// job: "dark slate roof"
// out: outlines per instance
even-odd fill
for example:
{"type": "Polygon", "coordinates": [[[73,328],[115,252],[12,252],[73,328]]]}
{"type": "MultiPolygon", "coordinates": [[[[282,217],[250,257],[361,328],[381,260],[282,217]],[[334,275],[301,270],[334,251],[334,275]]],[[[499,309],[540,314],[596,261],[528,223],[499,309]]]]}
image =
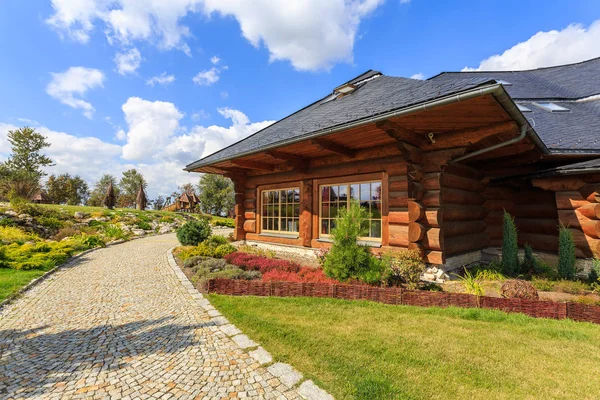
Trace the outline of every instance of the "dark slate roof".
{"type": "Polygon", "coordinates": [[[567,65],[519,71],[488,71],[444,72],[429,79],[430,81],[441,82],[452,81],[456,79],[475,78],[485,77],[489,79],[503,80],[511,84],[504,87],[514,100],[537,99],[572,100],[592,96],[600,93],[600,57],[587,61],[567,65]]]}
{"type": "Polygon", "coordinates": [[[190,170],[243,154],[261,150],[267,147],[300,139],[313,133],[347,123],[375,116],[384,113],[460,92],[494,82],[485,77],[470,77],[443,82],[424,81],[407,78],[385,76],[376,71],[367,71],[366,73],[347,82],[356,84],[367,79],[371,79],[360,84],[352,94],[326,102],[330,94],[289,116],[234,144],[187,166],[186,170],[190,170]]]}
{"type": "Polygon", "coordinates": [[[433,82],[450,82],[456,79],[481,77],[508,82],[504,87],[514,100],[533,111],[522,113],[527,118],[540,138],[552,153],[567,153],[571,152],[600,153],[600,96],[592,100],[584,101],[580,100],[600,94],[600,58],[578,63],[560,66],[519,71],[445,72],[428,79],[433,82]],[[571,110],[568,112],[550,112],[531,104],[534,100],[552,102],[571,110]]]}
{"type": "Polygon", "coordinates": [[[547,148],[554,153],[600,153],[600,96],[584,101],[580,100],[600,94],[600,57],[583,62],[561,66],[520,71],[444,72],[425,81],[381,75],[378,71],[370,70],[346,83],[358,84],[358,88],[350,95],[338,98],[333,101],[324,101],[330,94],[264,129],[232,145],[187,166],[189,170],[292,141],[299,140],[317,132],[417,104],[422,103],[497,81],[509,82],[504,87],[516,103],[526,106],[533,111],[523,113],[547,148]],[[533,105],[535,101],[550,101],[568,108],[569,112],[549,112],[533,105]]]}

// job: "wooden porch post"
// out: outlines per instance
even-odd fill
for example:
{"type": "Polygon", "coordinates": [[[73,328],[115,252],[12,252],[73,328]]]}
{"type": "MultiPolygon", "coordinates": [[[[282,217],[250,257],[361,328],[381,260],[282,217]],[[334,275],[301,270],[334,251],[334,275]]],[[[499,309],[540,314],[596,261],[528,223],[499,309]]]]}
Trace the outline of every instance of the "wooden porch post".
{"type": "Polygon", "coordinates": [[[234,209],[235,217],[234,240],[236,241],[245,240],[246,236],[246,233],[244,229],[245,215],[245,177],[238,176],[240,177],[231,177],[234,185],[235,197],[235,204],[234,209]]]}
{"type": "Polygon", "coordinates": [[[299,234],[302,241],[302,245],[305,247],[311,247],[312,235],[313,206],[313,181],[309,179],[302,181],[301,188],[300,217],[300,230],[299,234]]]}

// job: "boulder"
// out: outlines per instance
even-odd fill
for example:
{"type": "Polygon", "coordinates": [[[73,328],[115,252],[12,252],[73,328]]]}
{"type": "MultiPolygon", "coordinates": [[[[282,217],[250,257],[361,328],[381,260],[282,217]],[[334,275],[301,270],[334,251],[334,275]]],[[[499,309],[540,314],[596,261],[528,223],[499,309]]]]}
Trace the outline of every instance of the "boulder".
{"type": "Polygon", "coordinates": [[[146,233],[146,231],[141,229],[132,229],[131,232],[136,236],[144,236],[146,233]]]}
{"type": "Polygon", "coordinates": [[[508,280],[503,283],[501,290],[502,297],[509,298],[530,299],[534,300],[539,298],[538,293],[535,287],[530,282],[522,280],[508,280]]]}
{"type": "Polygon", "coordinates": [[[4,212],[5,215],[13,217],[17,217],[18,215],[18,213],[12,210],[8,210],[4,212]]]}
{"type": "Polygon", "coordinates": [[[74,213],[74,218],[77,219],[84,219],[88,217],[90,215],[84,212],[83,212],[78,211],[74,213]]]}

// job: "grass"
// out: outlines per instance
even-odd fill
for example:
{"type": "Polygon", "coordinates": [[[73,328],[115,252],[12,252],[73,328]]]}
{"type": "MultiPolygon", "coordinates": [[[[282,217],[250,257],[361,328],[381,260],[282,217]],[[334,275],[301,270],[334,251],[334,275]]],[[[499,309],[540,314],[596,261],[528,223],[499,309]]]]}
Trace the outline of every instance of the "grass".
{"type": "Polygon", "coordinates": [[[46,271],[38,269],[34,270],[17,270],[4,268],[0,268],[0,302],[7,298],[29,283],[32,280],[44,274],[46,271]]]}
{"type": "Polygon", "coordinates": [[[492,399],[537,398],[575,399],[590,398],[591,393],[600,393],[600,377],[597,372],[600,361],[600,326],[566,320],[560,321],[530,318],[520,314],[507,314],[493,310],[451,308],[445,309],[387,305],[363,301],[307,298],[289,298],[210,295],[210,301],[232,322],[271,352],[277,361],[288,362],[338,399],[492,399]]]}

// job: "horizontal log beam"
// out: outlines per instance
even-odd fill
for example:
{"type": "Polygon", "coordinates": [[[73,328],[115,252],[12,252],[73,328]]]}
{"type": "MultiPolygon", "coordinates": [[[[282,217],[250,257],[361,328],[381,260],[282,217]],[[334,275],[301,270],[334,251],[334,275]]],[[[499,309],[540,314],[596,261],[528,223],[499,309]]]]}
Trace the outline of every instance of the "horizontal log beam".
{"type": "Polygon", "coordinates": [[[409,243],[408,234],[408,225],[389,225],[389,244],[392,246],[396,246],[407,247],[409,243]]]}
{"type": "Polygon", "coordinates": [[[572,209],[576,209],[589,204],[588,200],[583,197],[578,191],[561,191],[555,193],[557,209],[565,209],[567,210],[572,209]]]}
{"type": "Polygon", "coordinates": [[[356,151],[345,146],[322,138],[311,139],[312,144],[316,145],[322,149],[325,150],[342,155],[349,158],[354,158],[356,154],[356,151]]]}
{"type": "Polygon", "coordinates": [[[431,150],[458,147],[467,147],[489,137],[512,130],[517,131],[517,124],[513,121],[506,122],[502,122],[480,127],[464,129],[456,131],[434,134],[434,144],[430,140],[422,145],[422,150],[431,150]]]}
{"type": "Polygon", "coordinates": [[[479,233],[474,234],[449,238],[444,240],[444,249],[446,256],[459,254],[471,251],[482,249],[488,247],[490,242],[489,237],[485,234],[479,233]]]}
{"type": "Polygon", "coordinates": [[[276,167],[272,164],[270,164],[262,162],[247,160],[232,160],[231,162],[236,165],[243,168],[249,169],[253,169],[265,171],[273,171],[276,167]]]}
{"type": "Polygon", "coordinates": [[[376,123],[376,126],[390,136],[398,141],[408,143],[414,146],[421,147],[421,145],[424,140],[424,138],[418,134],[410,130],[405,128],[394,122],[387,120],[376,123]]]}
{"type": "Polygon", "coordinates": [[[303,157],[296,155],[278,151],[274,150],[271,150],[264,152],[268,155],[278,160],[285,161],[287,165],[298,170],[302,172],[307,172],[309,169],[309,160],[303,157]]]}
{"type": "Polygon", "coordinates": [[[566,227],[579,229],[584,232],[588,236],[598,239],[600,238],[600,221],[593,219],[588,218],[578,212],[578,210],[558,210],[559,222],[566,227]]]}
{"type": "Polygon", "coordinates": [[[443,227],[444,237],[446,238],[469,235],[469,234],[478,233],[482,232],[486,230],[486,223],[480,219],[476,221],[449,221],[445,223],[443,227]]]}

